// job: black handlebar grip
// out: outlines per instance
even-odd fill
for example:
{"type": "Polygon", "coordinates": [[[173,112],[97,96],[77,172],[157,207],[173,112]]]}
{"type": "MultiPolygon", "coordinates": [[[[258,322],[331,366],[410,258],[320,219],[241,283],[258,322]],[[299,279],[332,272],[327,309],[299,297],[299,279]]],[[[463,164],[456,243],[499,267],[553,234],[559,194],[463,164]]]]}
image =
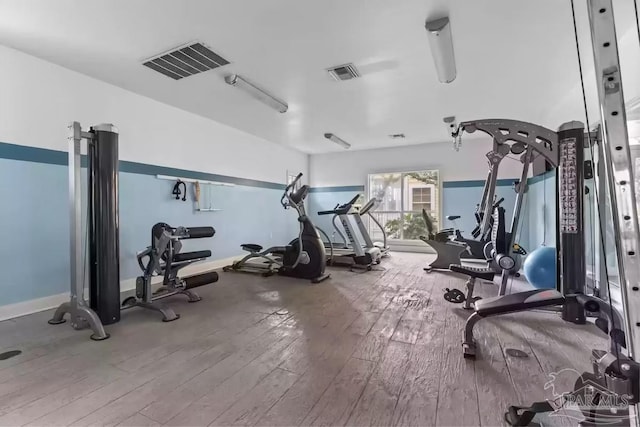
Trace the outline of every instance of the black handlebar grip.
{"type": "Polygon", "coordinates": [[[303,175],[303,174],[301,171],[294,179],[290,184],[288,184],[286,188],[288,189],[292,187],[300,180],[303,175]]]}
{"type": "Polygon", "coordinates": [[[212,227],[189,227],[188,229],[188,233],[189,237],[186,238],[206,238],[214,236],[216,230],[212,227]]]}
{"type": "Polygon", "coordinates": [[[360,197],[360,194],[358,194],[355,196],[346,204],[344,205],[351,205],[355,204],[360,197]]]}

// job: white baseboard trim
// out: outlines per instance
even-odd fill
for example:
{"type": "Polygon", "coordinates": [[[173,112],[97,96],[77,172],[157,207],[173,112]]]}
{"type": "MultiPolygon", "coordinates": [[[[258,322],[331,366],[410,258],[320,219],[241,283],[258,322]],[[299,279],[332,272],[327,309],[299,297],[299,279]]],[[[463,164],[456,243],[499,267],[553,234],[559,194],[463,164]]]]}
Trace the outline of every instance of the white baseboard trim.
{"type": "Polygon", "coordinates": [[[8,320],[14,318],[23,316],[57,307],[62,303],[69,300],[69,292],[58,294],[40,298],[19,302],[17,303],[0,306],[0,321],[8,320]]]}
{"type": "MultiPolygon", "coordinates": [[[[0,307],[0,321],[7,320],[51,309],[56,308],[64,302],[68,301],[70,297],[68,292],[58,294],[1,306],[0,307]]],[[[207,271],[221,268],[244,256],[238,255],[232,257],[200,263],[196,263],[181,270],[181,276],[187,276],[197,274],[207,271]]],[[[121,293],[128,292],[135,289],[136,278],[132,278],[121,281],[121,293]]],[[[161,282],[162,277],[158,276],[153,278],[152,283],[156,284],[161,282]]]]}

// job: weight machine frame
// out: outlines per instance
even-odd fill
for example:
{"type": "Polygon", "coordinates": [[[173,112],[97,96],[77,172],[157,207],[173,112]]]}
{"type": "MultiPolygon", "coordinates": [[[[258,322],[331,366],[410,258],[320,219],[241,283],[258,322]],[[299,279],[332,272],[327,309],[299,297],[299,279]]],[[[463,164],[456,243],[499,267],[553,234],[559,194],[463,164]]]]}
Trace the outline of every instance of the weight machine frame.
{"type": "Polygon", "coordinates": [[[68,170],[69,174],[70,241],[70,301],[60,304],[48,324],[60,324],[65,322],[64,315],[69,312],[71,326],[78,330],[90,327],[93,332],[91,339],[100,341],[110,337],[104,328],[103,321],[110,323],[119,321],[119,271],[118,248],[118,193],[117,176],[118,170],[117,153],[118,131],[112,124],[101,124],[91,127],[88,132],[82,131],[80,122],[73,122],[68,126],[69,132],[68,170]],[[85,261],[83,248],[82,213],[81,142],[84,138],[88,144],[89,196],[88,214],[96,220],[88,221],[87,228],[91,241],[86,242],[90,260],[85,261]],[[84,278],[86,265],[89,264],[90,304],[85,299],[84,278]],[[104,194],[99,193],[106,188],[110,190],[104,194]],[[112,286],[99,286],[108,282],[112,286]]]}

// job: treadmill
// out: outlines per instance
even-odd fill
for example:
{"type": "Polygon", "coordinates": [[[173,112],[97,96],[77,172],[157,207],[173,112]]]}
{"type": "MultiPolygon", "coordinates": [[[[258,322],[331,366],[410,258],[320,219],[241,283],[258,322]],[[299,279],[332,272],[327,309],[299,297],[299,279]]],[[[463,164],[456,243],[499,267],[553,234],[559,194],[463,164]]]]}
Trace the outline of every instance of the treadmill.
{"type": "Polygon", "coordinates": [[[387,235],[385,230],[381,223],[371,214],[376,209],[378,200],[374,197],[372,198],[356,212],[352,214],[361,233],[365,241],[365,247],[376,247],[380,249],[382,258],[390,255],[389,251],[389,247],[387,243],[387,235]],[[377,226],[381,230],[383,238],[381,242],[372,240],[371,235],[363,223],[361,217],[367,214],[370,218],[377,226]]]}
{"type": "Polygon", "coordinates": [[[369,237],[369,241],[364,242],[369,246],[365,246],[359,239],[356,231],[348,217],[353,216],[364,227],[357,211],[353,206],[360,197],[359,193],[345,204],[338,205],[331,210],[319,211],[317,215],[333,215],[332,222],[345,242],[336,244],[331,241],[324,243],[327,250],[327,265],[343,265],[367,269],[369,271],[374,263],[379,264],[382,256],[381,249],[373,245],[367,232],[365,237],[369,237]],[[337,218],[340,221],[346,233],[346,237],[340,233],[335,222],[337,218]]]}

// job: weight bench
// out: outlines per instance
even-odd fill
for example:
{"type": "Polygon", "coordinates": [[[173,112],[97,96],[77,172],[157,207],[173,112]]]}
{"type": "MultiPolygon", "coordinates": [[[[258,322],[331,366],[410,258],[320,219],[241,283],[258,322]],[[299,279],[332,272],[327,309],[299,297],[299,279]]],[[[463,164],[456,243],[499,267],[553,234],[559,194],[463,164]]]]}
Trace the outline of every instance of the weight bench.
{"type": "Polygon", "coordinates": [[[473,330],[476,324],[481,320],[487,317],[544,307],[564,304],[565,298],[561,293],[553,289],[546,289],[544,290],[536,289],[529,291],[494,297],[476,301],[474,305],[475,309],[473,314],[466,320],[463,341],[463,354],[465,358],[475,358],[476,352],[476,344],[473,334],[473,330]]]}
{"type": "Polygon", "coordinates": [[[144,274],[136,279],[136,296],[127,298],[122,302],[122,308],[141,307],[160,312],[165,322],[176,320],[181,317],[165,304],[160,304],[157,300],[178,294],[186,295],[188,302],[196,302],[202,299],[191,289],[218,281],[218,272],[210,271],[182,278],[178,277],[178,271],[193,263],[201,261],[211,256],[211,250],[204,250],[188,252],[180,252],[182,248],[181,240],[212,237],[215,233],[214,227],[182,227],[174,228],[165,223],[158,223],[152,227],[152,242],[150,246],[137,254],[137,261],[144,274]],[[153,293],[151,281],[154,275],[163,275],[162,285],[153,293]]]}
{"type": "Polygon", "coordinates": [[[475,302],[481,298],[472,296],[473,294],[476,280],[479,279],[487,281],[493,281],[495,277],[495,271],[490,268],[482,268],[459,265],[460,264],[450,264],[449,269],[453,272],[460,273],[469,276],[469,278],[465,284],[466,295],[462,294],[462,292],[456,289],[452,290],[446,289],[445,299],[450,302],[464,302],[463,309],[473,309],[475,302]],[[460,299],[459,295],[463,295],[465,300],[460,299]]]}
{"type": "Polygon", "coordinates": [[[517,312],[526,311],[538,308],[554,306],[561,306],[565,304],[577,304],[596,317],[595,325],[610,337],[611,352],[615,354],[620,351],[620,347],[626,347],[623,322],[618,312],[612,308],[608,303],[590,295],[574,294],[564,296],[555,289],[536,289],[528,291],[484,299],[476,302],[474,313],[466,320],[463,341],[463,354],[465,358],[476,358],[476,344],[473,333],[475,325],[481,320],[488,317],[517,312]]]}

